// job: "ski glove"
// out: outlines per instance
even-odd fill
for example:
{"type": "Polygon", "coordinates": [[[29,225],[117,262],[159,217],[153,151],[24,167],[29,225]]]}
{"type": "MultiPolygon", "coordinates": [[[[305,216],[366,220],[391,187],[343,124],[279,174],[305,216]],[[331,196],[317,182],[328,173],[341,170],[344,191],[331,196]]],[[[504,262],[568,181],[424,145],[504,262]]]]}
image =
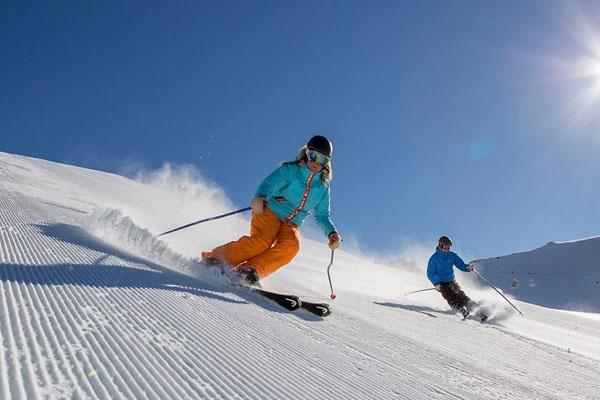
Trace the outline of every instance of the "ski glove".
{"type": "Polygon", "coordinates": [[[337,249],[340,245],[342,240],[341,239],[340,235],[336,232],[333,232],[328,235],[329,240],[329,247],[332,251],[333,250],[337,249]]]}
{"type": "Polygon", "coordinates": [[[470,272],[473,271],[474,267],[474,265],[469,263],[467,266],[467,270],[470,272]]]}
{"type": "Polygon", "coordinates": [[[256,197],[251,200],[251,205],[253,212],[257,215],[259,215],[263,213],[264,209],[264,204],[266,200],[264,197],[256,197]]]}
{"type": "Polygon", "coordinates": [[[441,286],[442,288],[441,284],[436,284],[434,287],[436,291],[441,292],[441,286]]]}

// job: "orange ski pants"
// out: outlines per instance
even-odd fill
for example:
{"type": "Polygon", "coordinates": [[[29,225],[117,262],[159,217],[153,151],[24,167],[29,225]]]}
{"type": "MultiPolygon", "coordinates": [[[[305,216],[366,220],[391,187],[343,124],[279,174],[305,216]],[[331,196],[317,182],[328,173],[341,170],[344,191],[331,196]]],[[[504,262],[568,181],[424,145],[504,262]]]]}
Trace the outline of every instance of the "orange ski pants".
{"type": "Polygon", "coordinates": [[[300,239],[299,230],[296,225],[282,222],[272,211],[265,207],[264,211],[260,215],[252,214],[250,236],[244,236],[237,240],[227,243],[212,250],[207,256],[220,260],[234,267],[242,266],[253,268],[262,279],[291,261],[300,249],[300,239]]]}

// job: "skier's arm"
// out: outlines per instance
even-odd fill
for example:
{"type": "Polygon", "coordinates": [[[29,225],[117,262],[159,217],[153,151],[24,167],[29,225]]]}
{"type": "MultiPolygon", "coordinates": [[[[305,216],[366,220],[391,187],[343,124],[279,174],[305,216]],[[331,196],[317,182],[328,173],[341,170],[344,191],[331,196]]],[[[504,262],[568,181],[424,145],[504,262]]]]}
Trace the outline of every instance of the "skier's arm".
{"type": "Polygon", "coordinates": [[[327,188],[321,199],[314,209],[315,219],[317,223],[327,237],[333,233],[337,233],[336,229],[331,220],[330,215],[330,193],[329,188],[327,188]]]}
{"type": "Polygon", "coordinates": [[[434,282],[434,271],[437,271],[436,264],[434,257],[431,257],[428,262],[427,272],[427,276],[431,283],[433,284],[434,282]]]}
{"type": "Polygon", "coordinates": [[[465,263],[457,254],[453,253],[454,255],[454,260],[453,262],[456,267],[465,272],[470,272],[470,269],[468,268],[468,264],[465,263]]]}
{"type": "Polygon", "coordinates": [[[275,170],[263,180],[257,189],[254,197],[260,197],[267,198],[287,183],[289,178],[289,167],[286,165],[282,165],[275,170]]]}

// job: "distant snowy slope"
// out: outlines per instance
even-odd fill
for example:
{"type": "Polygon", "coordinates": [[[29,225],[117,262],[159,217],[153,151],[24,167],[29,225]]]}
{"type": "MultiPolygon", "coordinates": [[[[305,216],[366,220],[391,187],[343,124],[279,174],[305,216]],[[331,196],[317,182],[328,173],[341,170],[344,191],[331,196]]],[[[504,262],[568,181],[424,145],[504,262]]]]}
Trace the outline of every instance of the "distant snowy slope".
{"type": "MultiPolygon", "coordinates": [[[[189,168],[166,168],[139,176],[140,182],[111,174],[0,152],[0,399],[328,399],[396,399],[415,400],[446,399],[597,399],[600,391],[600,314],[567,313],[515,301],[527,317],[519,317],[494,291],[476,284],[467,273],[456,275],[471,297],[488,302],[491,313],[490,324],[459,320],[435,291],[405,297],[401,294],[430,285],[419,266],[407,257],[410,270],[377,264],[338,249],[331,272],[338,299],[332,301],[333,315],[323,319],[303,311],[287,312],[271,302],[228,284],[222,277],[197,265],[199,251],[244,234],[248,229],[247,215],[209,223],[159,238],[155,234],[188,222],[234,209],[222,190],[189,168]]],[[[300,295],[309,300],[328,301],[329,286],[325,272],[331,254],[325,243],[303,239],[300,253],[289,266],[263,281],[266,288],[300,295]]]]}
{"type": "Polygon", "coordinates": [[[600,312],[600,236],[571,242],[551,242],[535,250],[500,257],[496,257],[478,261],[489,278],[493,280],[497,285],[508,293],[521,300],[547,307],[561,309],[600,312]]]}

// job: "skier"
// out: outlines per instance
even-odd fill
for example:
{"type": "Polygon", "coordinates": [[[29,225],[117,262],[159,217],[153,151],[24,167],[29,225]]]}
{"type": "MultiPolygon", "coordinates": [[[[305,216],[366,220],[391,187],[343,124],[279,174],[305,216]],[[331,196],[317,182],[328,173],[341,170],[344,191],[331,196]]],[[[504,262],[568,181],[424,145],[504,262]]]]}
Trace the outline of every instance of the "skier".
{"type": "Polygon", "coordinates": [[[441,292],[443,297],[453,309],[459,310],[465,319],[470,312],[471,308],[476,305],[462,290],[455,280],[453,269],[453,265],[465,272],[469,272],[473,270],[472,265],[465,263],[456,253],[449,251],[452,244],[451,240],[446,235],[439,238],[436,251],[430,258],[428,263],[427,274],[428,278],[434,286],[437,291],[441,292]]]}
{"type": "Polygon", "coordinates": [[[339,247],[341,239],[330,218],[330,182],[332,178],[331,154],[333,145],[325,136],[317,135],[311,138],[306,145],[299,149],[298,155],[294,161],[285,162],[264,179],[258,188],[251,202],[252,212],[250,235],[220,246],[208,252],[202,252],[202,261],[206,264],[223,264],[234,269],[241,279],[252,285],[257,284],[259,279],[266,277],[291,261],[299,250],[300,242],[299,227],[310,212],[313,212],[317,223],[328,238],[329,248],[333,250],[339,247]]]}

